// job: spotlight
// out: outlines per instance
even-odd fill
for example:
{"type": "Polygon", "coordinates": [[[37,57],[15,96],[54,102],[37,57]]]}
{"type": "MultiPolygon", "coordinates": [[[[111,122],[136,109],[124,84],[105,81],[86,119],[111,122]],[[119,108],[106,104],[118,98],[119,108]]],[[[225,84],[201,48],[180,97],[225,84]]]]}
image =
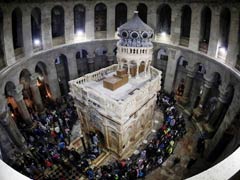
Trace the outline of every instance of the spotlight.
{"type": "Polygon", "coordinates": [[[83,35],[83,31],[81,30],[77,30],[76,34],[78,35],[76,36],[82,36],[83,35]]]}
{"type": "Polygon", "coordinates": [[[40,46],[41,43],[39,39],[34,39],[33,44],[34,42],[34,46],[40,46]]]}
{"type": "Polygon", "coordinates": [[[166,32],[161,32],[161,36],[166,36],[167,35],[166,32]]]}
{"type": "Polygon", "coordinates": [[[219,47],[219,52],[222,54],[226,54],[226,50],[227,51],[225,47],[219,47]]]}

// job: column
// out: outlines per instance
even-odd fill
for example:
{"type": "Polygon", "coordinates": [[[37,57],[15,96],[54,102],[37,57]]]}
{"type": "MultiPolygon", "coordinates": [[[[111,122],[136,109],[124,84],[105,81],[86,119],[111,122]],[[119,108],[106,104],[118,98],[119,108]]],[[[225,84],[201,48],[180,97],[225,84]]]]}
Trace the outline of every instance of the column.
{"type": "Polygon", "coordinates": [[[131,78],[130,67],[131,69],[130,64],[131,63],[128,63],[128,75],[129,79],[131,78]]]}
{"type": "Polygon", "coordinates": [[[134,13],[135,10],[136,12],[137,8],[137,4],[139,3],[135,2],[129,1],[127,7],[128,10],[127,15],[127,20],[129,20],[133,17],[134,13]]]}
{"type": "Polygon", "coordinates": [[[17,104],[19,112],[21,115],[25,123],[29,126],[31,126],[33,122],[32,123],[31,117],[28,110],[26,105],[23,99],[22,91],[23,89],[23,85],[21,84],[19,84],[16,88],[13,93],[13,96],[17,104]]]}
{"type": "Polygon", "coordinates": [[[4,13],[3,20],[3,48],[5,60],[6,64],[9,66],[15,63],[16,62],[15,57],[13,44],[12,27],[12,21],[11,14],[12,10],[11,10],[7,7],[5,7],[1,10],[3,10],[3,15],[4,13]]]}
{"type": "Polygon", "coordinates": [[[218,8],[214,8],[212,11],[211,25],[210,36],[208,51],[208,55],[214,57],[216,57],[218,47],[219,33],[220,14],[220,10],[218,8]]]}
{"type": "Polygon", "coordinates": [[[24,6],[23,10],[22,27],[23,37],[24,53],[25,57],[29,57],[32,56],[33,52],[32,38],[31,25],[31,13],[30,10],[32,9],[27,6],[26,7],[24,6]]]}
{"type": "Polygon", "coordinates": [[[205,79],[205,83],[204,84],[202,93],[201,97],[200,102],[197,108],[195,108],[193,112],[193,117],[194,115],[195,119],[199,119],[203,114],[203,111],[208,99],[209,99],[210,90],[211,90],[213,84],[214,83],[210,80],[205,79]]]}
{"type": "Polygon", "coordinates": [[[86,17],[85,26],[86,30],[85,28],[86,38],[88,40],[93,40],[95,37],[94,38],[95,34],[95,32],[94,19],[95,21],[94,16],[94,8],[92,4],[89,4],[89,6],[86,6],[86,17]]]}
{"type": "Polygon", "coordinates": [[[69,72],[70,80],[74,79],[78,77],[78,73],[77,64],[75,53],[69,53],[68,52],[67,57],[69,72]]]}
{"type": "Polygon", "coordinates": [[[189,48],[195,51],[198,51],[200,35],[200,30],[201,20],[200,22],[201,16],[201,8],[199,8],[199,4],[193,4],[192,7],[192,11],[191,28],[190,35],[189,48]]]}
{"type": "Polygon", "coordinates": [[[57,100],[55,99],[61,97],[60,86],[59,88],[58,78],[55,65],[54,62],[49,66],[49,70],[48,79],[49,85],[48,83],[51,93],[51,99],[53,100],[57,100]]]}
{"type": "Polygon", "coordinates": [[[175,60],[176,52],[176,50],[174,49],[168,49],[169,51],[169,53],[166,72],[165,77],[166,78],[164,82],[164,89],[166,92],[171,93],[173,89],[173,85],[175,77],[177,65],[177,60],[175,60]]]}
{"type": "Polygon", "coordinates": [[[239,14],[237,10],[237,8],[233,8],[235,9],[232,9],[231,16],[230,30],[229,37],[229,42],[227,55],[226,59],[226,63],[230,65],[232,67],[234,67],[236,63],[238,52],[239,54],[239,46],[238,37],[239,25],[240,21],[239,14]]]}
{"type": "Polygon", "coordinates": [[[114,64],[114,62],[113,64],[114,60],[112,56],[108,56],[107,62],[108,60],[108,66],[110,66],[114,64]]]}
{"type": "Polygon", "coordinates": [[[51,19],[51,8],[46,5],[44,5],[44,7],[43,5],[41,9],[42,17],[42,22],[41,20],[42,24],[41,28],[42,36],[42,45],[44,50],[46,50],[52,48],[53,44],[52,43],[52,36],[51,19]]]}
{"type": "Polygon", "coordinates": [[[107,4],[107,39],[114,39],[115,37],[115,5],[114,3],[110,3],[111,1],[107,4]]]}
{"type": "Polygon", "coordinates": [[[155,30],[156,30],[157,16],[157,8],[158,6],[154,3],[156,2],[151,2],[151,8],[148,8],[147,20],[147,24],[155,30]]]}
{"type": "Polygon", "coordinates": [[[20,132],[11,116],[9,114],[5,100],[1,100],[0,109],[0,123],[4,128],[7,132],[9,136],[13,142],[17,147],[22,148],[24,147],[25,140],[21,133],[20,132]]]}
{"type": "Polygon", "coordinates": [[[187,75],[185,80],[185,84],[184,84],[185,86],[183,95],[180,100],[180,103],[183,105],[187,105],[189,101],[190,96],[192,88],[193,82],[196,72],[193,68],[192,70],[188,70],[187,75]]]}
{"type": "Polygon", "coordinates": [[[88,60],[88,70],[90,73],[95,71],[95,67],[93,66],[95,66],[93,57],[89,57],[88,60]]]}
{"type": "Polygon", "coordinates": [[[65,11],[64,17],[65,27],[65,42],[66,44],[71,43],[73,42],[74,38],[74,15],[72,3],[66,3],[64,7],[65,11]]]}
{"type": "Polygon", "coordinates": [[[139,76],[139,64],[137,64],[137,65],[136,69],[137,67],[136,72],[136,78],[140,77],[139,76]]]}
{"type": "Polygon", "coordinates": [[[174,44],[179,44],[180,38],[181,22],[181,7],[178,5],[174,5],[172,8],[171,25],[171,42],[174,44]]]}
{"type": "Polygon", "coordinates": [[[223,110],[227,108],[228,98],[227,94],[225,94],[225,92],[220,91],[220,95],[219,95],[215,110],[212,115],[208,123],[208,128],[209,126],[210,131],[214,131],[215,132],[218,128],[221,122],[221,117],[223,112],[227,112],[223,110]]]}
{"type": "Polygon", "coordinates": [[[34,106],[35,106],[37,111],[39,112],[43,112],[44,111],[44,107],[41,96],[39,89],[37,85],[37,79],[38,75],[35,73],[31,75],[30,80],[31,78],[30,85],[31,91],[33,96],[34,106]]]}

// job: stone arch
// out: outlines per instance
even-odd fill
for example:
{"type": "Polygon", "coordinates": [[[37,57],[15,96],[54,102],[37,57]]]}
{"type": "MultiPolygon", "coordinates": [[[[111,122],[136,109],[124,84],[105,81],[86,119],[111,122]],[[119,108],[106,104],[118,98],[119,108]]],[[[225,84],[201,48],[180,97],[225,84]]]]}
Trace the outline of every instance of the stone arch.
{"type": "Polygon", "coordinates": [[[211,9],[207,6],[206,6],[202,8],[201,15],[201,20],[200,33],[200,37],[199,50],[203,52],[207,53],[208,49],[208,46],[210,38],[211,22],[212,14],[211,9]]]}
{"type": "Polygon", "coordinates": [[[78,4],[74,6],[74,31],[76,35],[83,35],[81,34],[85,32],[85,28],[86,10],[85,6],[81,4],[78,4]]]}
{"type": "Polygon", "coordinates": [[[15,56],[19,56],[17,55],[23,54],[23,49],[22,49],[24,45],[23,43],[23,39],[22,24],[22,12],[20,8],[19,7],[15,8],[12,12],[12,29],[13,41],[13,45],[15,52],[15,56]]]}
{"type": "Polygon", "coordinates": [[[32,9],[31,14],[31,25],[32,39],[33,47],[35,50],[43,48],[42,47],[42,43],[41,26],[41,12],[40,8],[36,7],[32,9]]]}
{"type": "Polygon", "coordinates": [[[62,40],[58,38],[62,38],[61,37],[64,39],[65,29],[64,12],[63,6],[57,5],[53,7],[51,11],[51,18],[52,34],[52,38],[56,40],[57,42],[53,41],[54,46],[55,45],[61,44],[66,40],[62,40]],[[57,40],[56,38],[57,38],[59,39],[57,40]]]}
{"type": "Polygon", "coordinates": [[[172,11],[170,6],[167,4],[163,4],[159,6],[157,10],[157,32],[159,33],[163,33],[161,34],[165,33],[169,35],[170,35],[171,31],[171,11],[172,11]]]}
{"type": "Polygon", "coordinates": [[[127,22],[127,5],[124,3],[118,3],[115,8],[115,30],[116,32],[117,28],[126,22],[127,22]]]}
{"type": "Polygon", "coordinates": [[[186,5],[182,7],[181,12],[181,19],[180,36],[180,45],[187,46],[189,45],[190,34],[191,28],[191,20],[192,12],[191,8],[187,5],[186,5]]]}

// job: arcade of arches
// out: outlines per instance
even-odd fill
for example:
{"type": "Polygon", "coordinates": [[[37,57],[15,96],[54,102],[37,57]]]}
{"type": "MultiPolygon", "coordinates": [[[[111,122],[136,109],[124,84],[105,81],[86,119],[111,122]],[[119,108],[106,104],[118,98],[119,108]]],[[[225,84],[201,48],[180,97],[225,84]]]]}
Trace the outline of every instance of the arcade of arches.
{"type": "Polygon", "coordinates": [[[191,0],[186,4],[184,0],[176,2],[170,1],[157,1],[153,0],[147,1],[106,1],[48,1],[42,0],[24,1],[1,1],[0,6],[0,120],[0,148],[3,161],[9,164],[14,153],[23,151],[26,147],[26,141],[21,133],[22,127],[33,127],[33,111],[44,116],[48,100],[55,101],[62,97],[67,97],[69,92],[69,81],[100,69],[117,63],[116,56],[117,28],[131,18],[134,10],[138,10],[140,18],[155,30],[155,34],[152,39],[154,47],[152,65],[162,71],[162,88],[168,93],[174,92],[178,108],[194,127],[194,131],[203,133],[206,139],[205,150],[198,168],[194,168],[196,174],[216,164],[230,155],[239,147],[240,109],[239,105],[240,91],[240,3],[233,0],[228,3],[218,0],[205,1],[199,4],[199,1],[191,0]],[[21,117],[21,122],[16,120],[17,115],[21,117]]]}

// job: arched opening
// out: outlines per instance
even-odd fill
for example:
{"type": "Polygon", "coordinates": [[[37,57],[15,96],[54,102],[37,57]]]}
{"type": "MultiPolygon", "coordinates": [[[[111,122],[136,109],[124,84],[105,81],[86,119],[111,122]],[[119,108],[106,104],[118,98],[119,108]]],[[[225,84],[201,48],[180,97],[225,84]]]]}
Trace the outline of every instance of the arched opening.
{"type": "Polygon", "coordinates": [[[182,12],[181,17],[181,22],[180,39],[180,45],[188,47],[189,43],[190,34],[191,28],[191,16],[192,12],[190,7],[186,5],[182,7],[181,14],[182,12]]]}
{"type": "Polygon", "coordinates": [[[147,23],[147,15],[148,11],[147,13],[148,9],[147,6],[143,3],[139,3],[137,7],[138,14],[141,19],[144,23],[147,23]]]}
{"type": "Polygon", "coordinates": [[[108,59],[107,54],[107,48],[101,47],[100,47],[96,49],[95,52],[95,70],[98,70],[102,68],[107,67],[108,63],[107,62],[108,59]]]}
{"type": "Polygon", "coordinates": [[[30,79],[31,75],[30,73],[27,69],[23,69],[20,74],[19,79],[20,84],[24,85],[23,86],[22,92],[24,101],[25,101],[26,106],[30,109],[33,109],[34,108],[33,105],[32,97],[33,99],[32,93],[30,88],[31,78],[30,79]]]}
{"type": "Polygon", "coordinates": [[[220,35],[218,45],[218,58],[225,59],[227,54],[229,39],[230,26],[231,18],[231,14],[229,9],[227,8],[223,8],[220,14],[220,35]]]}
{"type": "Polygon", "coordinates": [[[56,6],[52,8],[51,13],[51,23],[52,31],[53,45],[57,45],[65,43],[64,34],[65,25],[64,18],[64,9],[60,6],[56,6]]]}
{"type": "Polygon", "coordinates": [[[88,67],[88,52],[84,49],[80,49],[76,54],[76,58],[78,73],[79,76],[82,76],[88,73],[89,72],[88,67]]]}
{"type": "Polygon", "coordinates": [[[0,8],[0,70],[4,68],[6,65],[6,63],[4,59],[4,51],[3,46],[4,48],[3,44],[4,46],[4,38],[3,33],[4,35],[3,30],[3,14],[0,8]]]}
{"type": "Polygon", "coordinates": [[[79,4],[75,6],[74,9],[74,30],[75,34],[79,36],[83,35],[84,32],[85,34],[85,13],[86,11],[84,6],[80,4],[79,4]]]}
{"type": "Polygon", "coordinates": [[[16,87],[14,83],[10,81],[8,81],[5,86],[4,92],[5,90],[5,96],[7,99],[8,106],[11,113],[11,116],[14,117],[18,115],[17,105],[15,101],[13,95],[14,97],[14,91],[16,87]]]}
{"type": "Polygon", "coordinates": [[[47,68],[46,64],[45,64],[42,62],[38,62],[35,68],[35,71],[38,75],[37,81],[37,85],[39,89],[40,94],[43,101],[46,101],[46,99],[51,97],[51,94],[50,89],[48,83],[48,79],[47,68]]]}
{"type": "Polygon", "coordinates": [[[169,5],[165,4],[164,4],[160,6],[159,6],[157,10],[157,32],[163,35],[167,34],[170,35],[171,29],[171,9],[169,5]]]}
{"type": "Polygon", "coordinates": [[[100,3],[95,6],[95,38],[98,39],[102,38],[106,38],[107,22],[107,8],[105,4],[101,3],[100,3]]]}
{"type": "Polygon", "coordinates": [[[116,5],[115,12],[115,30],[116,32],[117,28],[126,22],[127,22],[127,7],[124,3],[120,3],[116,5]]]}
{"type": "Polygon", "coordinates": [[[41,10],[38,8],[34,8],[31,13],[31,25],[32,39],[33,47],[34,51],[37,51],[41,49],[42,48],[42,44],[41,29],[41,10]]]}
{"type": "Polygon", "coordinates": [[[22,25],[22,13],[20,8],[17,8],[13,10],[12,15],[12,27],[13,43],[15,55],[18,59],[19,56],[22,56],[23,52],[23,42],[22,25]]]}
{"type": "Polygon", "coordinates": [[[210,8],[208,7],[204,7],[201,13],[201,25],[200,34],[199,51],[201,51],[207,53],[208,49],[208,47],[210,36],[211,22],[211,18],[212,14],[210,8]]]}
{"type": "Polygon", "coordinates": [[[61,93],[62,97],[63,96],[67,95],[69,91],[69,87],[68,82],[70,80],[69,75],[68,63],[67,58],[65,55],[61,54],[60,56],[55,59],[55,66],[56,68],[58,81],[61,93]]]}
{"type": "Polygon", "coordinates": [[[155,65],[154,66],[158,69],[162,71],[162,75],[161,84],[164,84],[165,77],[167,66],[168,58],[168,54],[166,49],[160,48],[155,54],[155,63],[154,63],[155,65]]]}

